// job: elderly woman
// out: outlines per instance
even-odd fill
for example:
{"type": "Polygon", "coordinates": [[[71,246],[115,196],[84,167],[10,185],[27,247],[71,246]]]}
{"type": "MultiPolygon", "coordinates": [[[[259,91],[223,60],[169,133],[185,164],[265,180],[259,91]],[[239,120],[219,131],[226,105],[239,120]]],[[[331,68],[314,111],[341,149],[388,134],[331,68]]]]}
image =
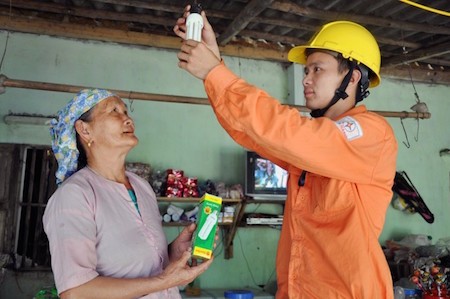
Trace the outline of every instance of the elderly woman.
{"type": "Polygon", "coordinates": [[[146,181],[136,175],[125,170],[125,160],[128,153],[138,142],[133,121],[128,114],[126,105],[118,96],[108,91],[99,89],[90,89],[79,92],[58,114],[58,118],[51,122],[52,147],[59,165],[56,175],[59,187],[49,200],[43,219],[44,228],[49,240],[52,260],[52,268],[56,285],[61,298],[181,298],[177,286],[184,285],[192,281],[207,269],[213,260],[189,266],[191,239],[195,224],[186,227],[174,241],[168,246],[161,224],[161,219],[154,191],[146,181]]]}

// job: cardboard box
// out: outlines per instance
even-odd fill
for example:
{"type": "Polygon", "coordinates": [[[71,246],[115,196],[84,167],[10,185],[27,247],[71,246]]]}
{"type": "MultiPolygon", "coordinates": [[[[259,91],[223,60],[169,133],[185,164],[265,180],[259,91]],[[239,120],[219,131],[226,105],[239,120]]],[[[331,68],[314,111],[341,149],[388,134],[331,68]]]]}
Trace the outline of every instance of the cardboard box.
{"type": "Polygon", "coordinates": [[[197,227],[193,239],[193,245],[192,256],[196,258],[207,259],[211,259],[213,251],[219,214],[221,210],[222,202],[222,198],[206,193],[205,193],[200,202],[199,212],[197,220],[197,227]]]}

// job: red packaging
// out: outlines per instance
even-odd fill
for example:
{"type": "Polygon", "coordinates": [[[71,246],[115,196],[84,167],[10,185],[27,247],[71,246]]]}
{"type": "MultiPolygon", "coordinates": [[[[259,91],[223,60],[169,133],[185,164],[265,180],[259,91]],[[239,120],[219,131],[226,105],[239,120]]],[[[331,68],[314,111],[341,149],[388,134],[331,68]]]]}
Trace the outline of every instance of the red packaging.
{"type": "Polygon", "coordinates": [[[199,193],[197,188],[198,184],[198,181],[196,177],[184,177],[184,171],[180,170],[171,169],[167,169],[166,174],[166,190],[165,195],[168,197],[198,197],[199,193]]]}
{"type": "Polygon", "coordinates": [[[195,177],[184,177],[182,180],[184,187],[192,188],[196,188],[198,184],[197,182],[197,178],[195,177]]]}
{"type": "Polygon", "coordinates": [[[170,175],[174,175],[177,178],[181,179],[184,175],[184,171],[183,170],[171,169],[167,169],[167,175],[172,174],[170,175]]]}
{"type": "Polygon", "coordinates": [[[425,293],[424,295],[423,293],[422,299],[449,299],[450,297],[449,295],[443,296],[432,295],[427,293],[425,293]]]}

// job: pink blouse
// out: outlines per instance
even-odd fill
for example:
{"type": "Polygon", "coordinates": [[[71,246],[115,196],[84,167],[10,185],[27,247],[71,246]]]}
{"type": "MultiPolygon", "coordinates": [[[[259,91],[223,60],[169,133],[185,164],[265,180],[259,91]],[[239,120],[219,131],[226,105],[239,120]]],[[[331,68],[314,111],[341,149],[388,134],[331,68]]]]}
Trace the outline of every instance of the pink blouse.
{"type": "MultiPolygon", "coordinates": [[[[147,181],[130,172],[125,172],[135,192],[141,215],[137,211],[124,185],[105,179],[86,167],[78,171],[65,181],[50,198],[43,217],[44,229],[49,239],[52,262],[52,266],[56,287],[59,293],[86,283],[99,275],[118,278],[139,278],[154,276],[160,274],[168,263],[168,245],[161,224],[161,217],[154,192],[147,181]]],[[[177,287],[148,295],[141,298],[181,298],[177,287]]]]}

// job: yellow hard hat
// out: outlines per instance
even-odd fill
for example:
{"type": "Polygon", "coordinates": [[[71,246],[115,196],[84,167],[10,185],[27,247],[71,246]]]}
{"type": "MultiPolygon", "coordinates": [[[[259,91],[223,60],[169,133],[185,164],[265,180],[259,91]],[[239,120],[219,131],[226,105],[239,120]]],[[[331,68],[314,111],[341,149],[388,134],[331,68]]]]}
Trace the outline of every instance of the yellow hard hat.
{"type": "Polygon", "coordinates": [[[380,83],[381,79],[379,74],[381,61],[381,56],[378,44],[372,34],[364,27],[356,23],[348,21],[336,21],[323,25],[321,28],[311,39],[306,45],[294,47],[288,52],[288,60],[294,62],[305,65],[306,61],[305,49],[321,49],[334,51],[342,54],[344,58],[356,61],[365,65],[372,72],[369,76],[370,80],[370,87],[375,87],[380,83]]]}

